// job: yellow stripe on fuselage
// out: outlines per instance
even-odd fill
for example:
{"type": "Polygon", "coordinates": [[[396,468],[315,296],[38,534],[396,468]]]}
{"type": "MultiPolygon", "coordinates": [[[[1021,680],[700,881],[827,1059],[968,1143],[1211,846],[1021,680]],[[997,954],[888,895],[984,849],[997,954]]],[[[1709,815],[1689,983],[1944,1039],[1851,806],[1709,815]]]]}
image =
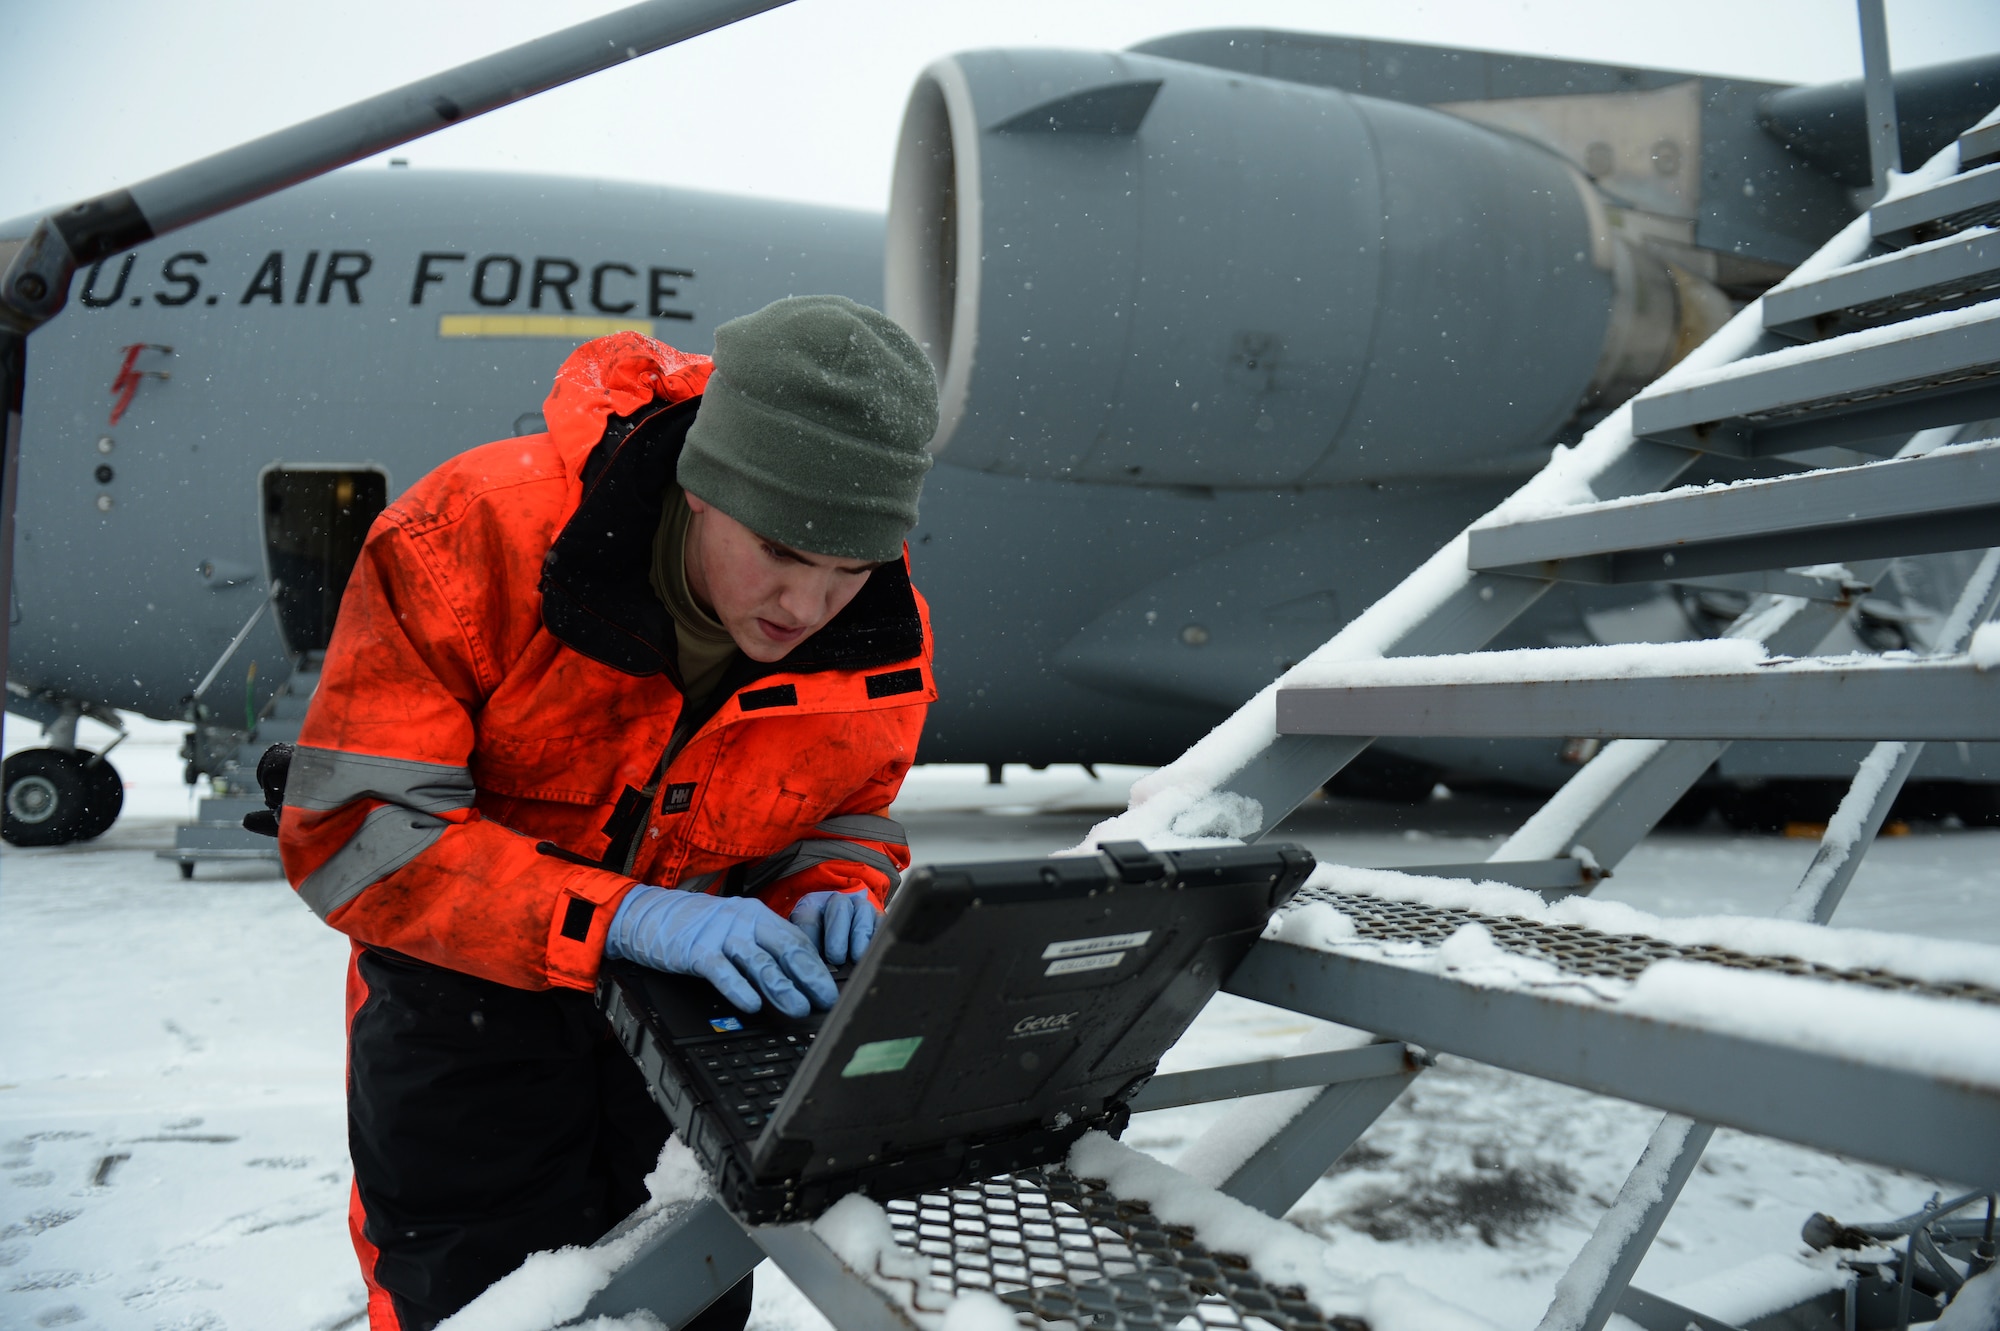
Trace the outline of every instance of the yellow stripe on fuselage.
{"type": "Polygon", "coordinates": [[[623,331],[635,331],[651,337],[654,327],[652,320],[559,315],[494,315],[448,314],[439,318],[438,335],[444,338],[560,338],[582,341],[623,331]]]}

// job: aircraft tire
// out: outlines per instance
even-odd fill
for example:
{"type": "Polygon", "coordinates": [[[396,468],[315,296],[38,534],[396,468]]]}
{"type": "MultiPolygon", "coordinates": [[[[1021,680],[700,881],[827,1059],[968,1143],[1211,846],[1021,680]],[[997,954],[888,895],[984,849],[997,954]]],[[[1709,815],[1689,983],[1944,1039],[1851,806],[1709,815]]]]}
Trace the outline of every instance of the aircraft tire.
{"type": "Polygon", "coordinates": [[[90,778],[80,754],[51,749],[24,750],[8,757],[0,771],[0,787],[4,787],[4,818],[0,818],[0,839],[19,847],[63,845],[81,839],[89,822],[90,778]]]}
{"type": "Polygon", "coordinates": [[[88,786],[84,828],[76,839],[81,840],[93,839],[109,829],[115,822],[122,810],[124,785],[121,776],[108,760],[99,758],[93,767],[86,757],[84,765],[85,778],[88,786]]]}

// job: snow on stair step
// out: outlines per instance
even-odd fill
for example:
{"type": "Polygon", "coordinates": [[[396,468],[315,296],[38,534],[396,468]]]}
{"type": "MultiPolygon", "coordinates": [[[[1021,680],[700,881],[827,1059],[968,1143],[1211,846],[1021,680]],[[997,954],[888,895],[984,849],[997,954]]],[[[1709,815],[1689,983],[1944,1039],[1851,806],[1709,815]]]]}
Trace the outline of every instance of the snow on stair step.
{"type": "Polygon", "coordinates": [[[1343,1266],[1326,1243],[1099,1133],[1091,1133],[1074,1146],[1064,1167],[1025,1171],[971,1187],[880,1205],[861,1195],[847,1197],[811,1226],[811,1237],[909,1323],[926,1331],[1022,1327],[1072,1322],[1115,1331],[1174,1325],[1190,1317],[1205,1331],[1242,1331],[1265,1324],[1283,1331],[1473,1331],[1491,1324],[1394,1278],[1343,1266]]]}
{"type": "Polygon", "coordinates": [[[1928,187],[1879,202],[1870,211],[1870,230],[1876,242],[1897,247],[1926,241],[2000,221],[2000,163],[1993,163],[1954,175],[1928,187]]]}
{"type": "Polygon", "coordinates": [[[1866,448],[1878,440],[1899,448],[1915,430],[2000,415],[2000,301],[1992,301],[1748,357],[1640,394],[1632,403],[1632,428],[1638,437],[1691,449],[1747,457],[1775,455],[1838,444],[1866,448]]]}
{"type": "MultiPolygon", "coordinates": [[[[1494,1324],[1376,1268],[1342,1260],[1331,1245],[1100,1133],[1088,1133],[1063,1161],[951,1190],[879,1203],[861,1194],[848,1195],[813,1223],[759,1227],[745,1231],[838,1325],[935,1331],[1031,1331],[1054,1324],[1086,1325],[1098,1331],[1159,1331],[1179,1325],[1210,1331],[1492,1331],[1494,1324]]],[[[494,1284],[446,1324],[489,1331],[530,1331],[590,1317],[598,1294],[656,1257],[648,1242],[713,1195],[691,1153],[670,1141],[652,1178],[653,1198],[607,1238],[592,1246],[539,1253],[494,1284]]]]}
{"type": "Polygon", "coordinates": [[[1962,134],[1958,140],[1961,169],[1970,170],[2000,162],[2000,122],[1984,123],[1962,134]]]}
{"type": "Polygon", "coordinates": [[[1922,456],[1724,484],[1697,486],[1573,507],[1548,516],[1470,529],[1467,568],[1604,584],[1676,580],[2000,545],[2000,442],[1940,448],[1922,456]]]}
{"type": "Polygon", "coordinates": [[[1275,695],[1278,734],[1507,738],[1574,738],[2000,741],[2000,671],[1982,668],[1971,654],[1922,658],[1907,652],[1816,658],[1768,657],[1760,643],[1726,638],[1689,642],[1494,651],[1457,656],[1387,658],[1306,666],[1294,671],[1275,695]]]}
{"type": "Polygon", "coordinates": [[[1797,340],[1811,340],[1978,303],[2000,292],[2000,232],[1982,226],[1944,239],[1855,263],[1811,282],[1774,289],[1765,295],[1762,308],[1765,328],[1797,340]]]}
{"type": "Polygon", "coordinates": [[[2000,948],[1758,918],[1661,918],[1618,904],[1573,897],[1551,904],[1520,888],[1323,864],[1226,986],[1230,992],[1409,1043],[1767,1136],[1984,1187],[2000,1184],[2000,948]]]}

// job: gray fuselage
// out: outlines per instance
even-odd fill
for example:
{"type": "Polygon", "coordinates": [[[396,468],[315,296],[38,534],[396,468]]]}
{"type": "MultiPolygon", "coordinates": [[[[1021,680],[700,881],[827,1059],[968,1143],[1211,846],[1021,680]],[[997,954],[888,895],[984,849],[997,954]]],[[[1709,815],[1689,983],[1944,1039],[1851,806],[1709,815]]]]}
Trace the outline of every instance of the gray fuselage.
{"type": "MultiPolygon", "coordinates": [[[[586,333],[545,326],[517,336],[490,322],[466,336],[461,316],[650,320],[655,336],[689,350],[708,351],[716,323],[791,293],[830,291],[881,304],[883,220],[870,214],[609,182],[391,170],[341,173],[185,231],[79,275],[67,310],[34,340],[23,443],[11,680],[37,690],[172,718],[268,588],[258,477],[269,467],[372,466],[385,472],[391,497],[453,453],[534,428],[555,368],[586,333]],[[110,426],[114,379],[135,344],[134,370],[171,376],[141,380],[121,421],[110,426]]],[[[933,609],[941,693],[921,753],[929,761],[1164,761],[1349,618],[1510,486],[1504,479],[1236,491],[1032,480],[964,469],[944,458],[931,474],[911,547],[916,576],[933,609]]],[[[284,675],[285,647],[268,617],[232,661],[210,696],[261,695],[284,675]]]]}

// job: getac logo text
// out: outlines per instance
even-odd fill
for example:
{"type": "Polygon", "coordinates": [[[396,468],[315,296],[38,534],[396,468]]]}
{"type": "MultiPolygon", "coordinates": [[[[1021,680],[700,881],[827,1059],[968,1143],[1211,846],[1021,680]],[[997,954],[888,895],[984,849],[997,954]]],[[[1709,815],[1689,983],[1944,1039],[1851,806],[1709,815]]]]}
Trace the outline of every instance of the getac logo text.
{"type": "Polygon", "coordinates": [[[1043,1034],[1066,1029],[1079,1013],[1075,1011],[1057,1014],[1025,1017],[1016,1022],[1012,1029],[1012,1034],[1017,1036],[1043,1034]]]}

